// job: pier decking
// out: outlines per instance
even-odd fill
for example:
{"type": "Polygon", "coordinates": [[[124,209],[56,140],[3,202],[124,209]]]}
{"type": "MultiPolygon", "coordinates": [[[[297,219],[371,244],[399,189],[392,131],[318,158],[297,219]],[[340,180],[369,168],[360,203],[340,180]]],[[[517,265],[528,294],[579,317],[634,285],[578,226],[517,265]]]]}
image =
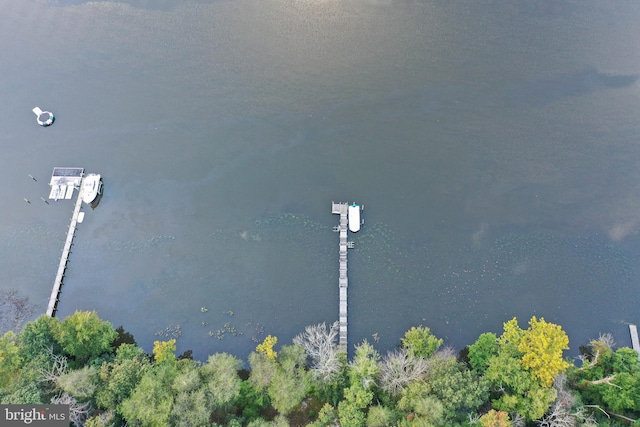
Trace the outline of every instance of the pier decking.
{"type": "Polygon", "coordinates": [[[634,324],[629,324],[630,333],[632,342],[632,348],[638,353],[638,357],[640,360],[640,341],[638,335],[637,326],[634,324]]]}
{"type": "Polygon", "coordinates": [[[70,253],[70,251],[79,217],[82,200],[82,186],[80,185],[76,202],[67,235],[61,258],[49,301],[46,313],[49,317],[54,317],[64,276],[70,253]]]}
{"type": "Polygon", "coordinates": [[[348,287],[347,264],[347,249],[353,246],[353,242],[347,241],[348,219],[348,209],[349,205],[346,203],[336,203],[332,202],[332,214],[340,214],[340,219],[339,226],[334,227],[334,231],[339,232],[340,241],[339,246],[339,338],[339,346],[340,350],[346,352],[347,348],[348,324],[348,314],[347,291],[348,287]]]}
{"type": "Polygon", "coordinates": [[[46,313],[49,317],[54,317],[55,315],[63,281],[77,224],[81,213],[82,197],[82,184],[84,169],[80,168],[54,168],[54,172],[50,184],[52,188],[50,198],[55,199],[63,198],[66,199],[71,199],[75,188],[78,188],[78,193],[69,227],[51,294],[47,308],[46,313]]]}

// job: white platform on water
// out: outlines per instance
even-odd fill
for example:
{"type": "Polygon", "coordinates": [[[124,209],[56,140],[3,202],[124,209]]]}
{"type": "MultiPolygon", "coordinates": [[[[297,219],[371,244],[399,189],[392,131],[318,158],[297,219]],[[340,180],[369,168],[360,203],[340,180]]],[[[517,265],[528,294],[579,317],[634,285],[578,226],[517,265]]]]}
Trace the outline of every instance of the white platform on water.
{"type": "Polygon", "coordinates": [[[640,360],[640,341],[638,335],[637,326],[634,324],[630,324],[629,326],[632,343],[632,348],[638,353],[638,357],[640,360]]]}
{"type": "Polygon", "coordinates": [[[84,168],[70,167],[54,167],[49,185],[52,187],[49,195],[49,199],[57,200],[64,199],[70,199],[73,197],[74,189],[79,188],[84,175],[84,168]]]}

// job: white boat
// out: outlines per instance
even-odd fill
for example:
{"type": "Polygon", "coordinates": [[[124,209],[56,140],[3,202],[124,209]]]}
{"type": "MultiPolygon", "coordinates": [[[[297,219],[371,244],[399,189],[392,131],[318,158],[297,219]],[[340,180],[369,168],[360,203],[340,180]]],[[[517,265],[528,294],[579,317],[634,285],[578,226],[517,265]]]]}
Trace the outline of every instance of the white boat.
{"type": "Polygon", "coordinates": [[[91,204],[95,200],[102,190],[102,183],[100,174],[87,174],[83,179],[82,198],[84,203],[91,204]]]}
{"type": "Polygon", "coordinates": [[[353,202],[348,209],[348,222],[349,230],[354,233],[359,231],[361,224],[360,218],[360,214],[361,206],[353,202]]]}

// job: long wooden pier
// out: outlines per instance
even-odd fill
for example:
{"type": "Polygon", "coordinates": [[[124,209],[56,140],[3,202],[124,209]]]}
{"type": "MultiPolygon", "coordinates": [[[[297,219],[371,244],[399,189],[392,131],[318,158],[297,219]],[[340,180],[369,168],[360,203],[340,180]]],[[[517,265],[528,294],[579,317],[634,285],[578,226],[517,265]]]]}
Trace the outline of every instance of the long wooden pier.
{"type": "Polygon", "coordinates": [[[348,203],[336,203],[332,202],[332,214],[340,214],[340,219],[339,226],[334,227],[334,231],[339,232],[340,241],[339,248],[339,299],[339,346],[340,350],[346,352],[347,348],[348,324],[348,315],[347,292],[348,287],[347,264],[347,249],[352,246],[352,242],[348,242],[347,238],[348,222],[348,203]]]}
{"type": "Polygon", "coordinates": [[[640,360],[640,341],[638,335],[637,326],[634,324],[629,324],[630,333],[632,342],[632,348],[638,353],[638,357],[640,360]]]}
{"type": "Polygon", "coordinates": [[[83,186],[81,181],[79,186],[77,198],[67,235],[61,258],[49,301],[46,313],[49,317],[54,317],[56,311],[62,284],[64,277],[67,265],[69,259],[70,251],[79,217],[82,203],[82,192],[83,186]]]}

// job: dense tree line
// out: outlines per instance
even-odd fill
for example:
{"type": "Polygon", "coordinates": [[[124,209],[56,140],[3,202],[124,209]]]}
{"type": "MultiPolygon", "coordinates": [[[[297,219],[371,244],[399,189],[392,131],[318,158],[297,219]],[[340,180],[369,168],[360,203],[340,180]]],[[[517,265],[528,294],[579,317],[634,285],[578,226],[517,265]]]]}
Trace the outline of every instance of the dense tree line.
{"type": "Polygon", "coordinates": [[[568,349],[568,337],[560,326],[532,317],[526,329],[521,328],[515,318],[506,322],[501,334],[485,333],[458,355],[422,325],[406,331],[397,348],[382,355],[366,340],[355,345],[351,361],[337,346],[338,324],[309,326],[289,344],[278,347],[277,337],[269,336],[248,356],[248,364],[227,353],[212,354],[204,363],[185,356],[176,356],[176,340],[155,341],[152,354],[146,354],[122,328],[114,329],[110,323],[100,320],[95,312],[77,312],[63,320],[43,316],[27,324],[20,333],[8,332],[0,340],[0,403],[65,403],[71,406],[71,420],[75,426],[309,426],[313,427],[456,426],[506,427],[511,426],[640,426],[640,362],[636,352],[628,348],[616,348],[610,335],[603,335],[582,348],[578,364],[564,358],[563,352],[568,349]]]}

